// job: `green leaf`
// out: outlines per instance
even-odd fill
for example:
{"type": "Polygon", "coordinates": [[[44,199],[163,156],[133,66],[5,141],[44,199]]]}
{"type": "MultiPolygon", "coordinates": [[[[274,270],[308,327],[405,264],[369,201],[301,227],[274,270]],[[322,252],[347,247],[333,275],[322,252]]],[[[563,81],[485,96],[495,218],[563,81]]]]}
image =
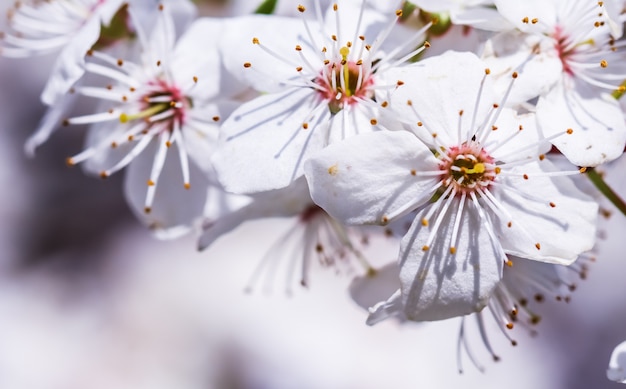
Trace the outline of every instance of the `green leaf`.
{"type": "Polygon", "coordinates": [[[256,14],[268,14],[266,15],[272,14],[275,10],[277,2],[277,0],[265,0],[255,11],[256,14]]]}

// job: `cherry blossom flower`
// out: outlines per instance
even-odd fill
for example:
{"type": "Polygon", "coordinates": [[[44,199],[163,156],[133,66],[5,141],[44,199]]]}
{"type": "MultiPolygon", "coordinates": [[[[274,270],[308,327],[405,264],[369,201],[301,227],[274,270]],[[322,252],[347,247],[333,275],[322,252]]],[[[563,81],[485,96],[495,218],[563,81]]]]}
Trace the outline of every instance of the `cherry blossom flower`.
{"type": "Polygon", "coordinates": [[[423,50],[425,46],[415,47],[423,41],[423,30],[411,31],[396,26],[401,10],[386,16],[367,7],[365,2],[346,1],[331,6],[324,18],[318,2],[314,2],[314,10],[299,4],[298,9],[302,16],[301,20],[275,17],[244,17],[232,21],[223,41],[223,53],[227,66],[238,66],[255,89],[268,93],[241,106],[222,126],[221,145],[213,159],[221,182],[227,190],[237,193],[250,193],[286,187],[303,174],[302,165],[312,154],[331,143],[359,133],[371,132],[380,129],[378,104],[374,99],[377,90],[393,87],[380,81],[381,74],[405,62],[423,50]],[[400,44],[390,39],[390,33],[399,28],[403,30],[397,39],[405,38],[400,44]],[[239,40],[233,39],[241,36],[250,33],[249,49],[239,40]],[[317,19],[311,20],[306,15],[316,13],[317,19]]]}
{"type": "Polygon", "coordinates": [[[43,103],[50,105],[59,100],[84,73],[84,55],[99,39],[102,25],[107,26],[124,3],[124,0],[54,0],[52,1],[38,1],[18,2],[15,7],[8,12],[8,19],[11,32],[2,34],[2,45],[0,52],[5,57],[26,57],[54,52],[60,52],[52,71],[51,76],[41,96],[43,103]]]}
{"type": "Polygon", "coordinates": [[[218,82],[221,66],[215,47],[212,51],[209,41],[202,51],[197,50],[197,39],[204,36],[216,36],[221,27],[220,22],[208,19],[197,21],[176,44],[172,15],[160,4],[161,11],[150,36],[143,32],[138,33],[143,49],[140,63],[122,60],[95,50],[89,51],[85,69],[88,73],[104,77],[111,82],[104,87],[77,85],[71,93],[101,100],[102,112],[69,118],[64,121],[64,125],[91,124],[85,151],[67,159],[69,165],[84,163],[86,169],[105,178],[124,168],[129,168],[126,178],[126,195],[137,215],[150,227],[159,231],[184,231],[202,214],[210,185],[215,185],[210,178],[213,172],[207,158],[213,151],[216,142],[219,123],[238,104],[225,99],[218,82]],[[192,178],[196,186],[192,189],[192,178]]]}
{"type": "Polygon", "coordinates": [[[306,162],[305,169],[313,200],[333,216],[348,224],[385,224],[417,209],[417,215],[409,231],[402,240],[399,254],[401,289],[372,313],[372,317],[382,316],[401,305],[410,320],[436,320],[480,311],[487,303],[502,275],[502,268],[508,254],[546,262],[571,264],[579,254],[593,247],[597,204],[576,188],[566,175],[576,173],[557,171],[542,153],[545,147],[534,126],[534,117],[530,114],[518,116],[501,103],[494,103],[488,70],[476,55],[450,52],[441,56],[425,60],[414,66],[390,72],[386,75],[402,81],[402,86],[390,94],[390,108],[400,117],[408,118],[412,131],[388,131],[365,134],[331,145],[306,162]],[[420,138],[430,143],[428,147],[420,138]]]}
{"type": "Polygon", "coordinates": [[[520,74],[520,87],[512,93],[510,104],[519,103],[539,97],[536,108],[540,128],[547,137],[571,128],[575,134],[570,137],[556,137],[551,142],[573,163],[580,166],[595,166],[615,158],[622,154],[626,140],[626,124],[617,101],[609,94],[624,87],[620,85],[626,78],[626,65],[622,48],[623,44],[615,41],[611,27],[612,23],[602,2],[557,0],[517,2],[496,0],[497,10],[519,29],[493,37],[484,56],[496,75],[503,75],[501,90],[506,88],[506,74],[515,68],[520,74]]]}

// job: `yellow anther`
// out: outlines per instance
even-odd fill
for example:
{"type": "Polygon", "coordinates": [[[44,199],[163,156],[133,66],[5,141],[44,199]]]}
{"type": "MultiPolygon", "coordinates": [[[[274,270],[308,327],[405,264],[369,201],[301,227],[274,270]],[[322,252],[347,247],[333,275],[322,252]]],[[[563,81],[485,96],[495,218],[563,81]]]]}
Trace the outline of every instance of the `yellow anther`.
{"type": "Polygon", "coordinates": [[[476,163],[473,168],[469,169],[465,168],[461,168],[464,169],[466,173],[471,174],[481,174],[485,172],[486,168],[484,164],[482,163],[476,163]]]}
{"type": "Polygon", "coordinates": [[[348,56],[350,52],[349,48],[344,46],[344,47],[341,48],[339,52],[343,59],[347,59],[347,55],[348,56]]]}

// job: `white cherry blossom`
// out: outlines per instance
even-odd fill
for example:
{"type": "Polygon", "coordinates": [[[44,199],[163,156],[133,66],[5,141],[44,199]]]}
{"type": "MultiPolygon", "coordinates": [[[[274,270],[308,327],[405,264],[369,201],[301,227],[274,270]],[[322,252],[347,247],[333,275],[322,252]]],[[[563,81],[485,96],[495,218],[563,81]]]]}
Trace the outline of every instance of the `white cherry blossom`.
{"type": "Polygon", "coordinates": [[[3,33],[0,53],[7,57],[25,57],[53,52],[60,52],[52,71],[51,76],[41,96],[43,103],[50,105],[59,100],[84,73],[84,55],[99,39],[102,25],[109,25],[112,19],[124,3],[124,0],[63,0],[18,2],[8,13],[10,32],[3,33]]]}
{"type": "Polygon", "coordinates": [[[402,81],[402,86],[390,94],[390,108],[400,117],[408,118],[413,133],[388,131],[361,135],[330,146],[304,164],[313,200],[333,216],[349,224],[385,224],[414,210],[418,211],[412,226],[401,242],[399,258],[402,288],[385,303],[379,305],[372,315],[386,317],[386,312],[401,305],[410,320],[436,320],[480,311],[487,303],[500,278],[507,254],[553,263],[571,264],[581,252],[591,249],[594,241],[597,204],[576,188],[569,178],[559,176],[576,173],[556,171],[542,153],[544,142],[538,138],[532,114],[520,116],[493,101],[489,75],[481,61],[473,54],[450,52],[441,56],[425,60],[414,66],[389,72],[388,76],[402,81]],[[429,142],[428,147],[419,137],[429,142]]]}
{"type": "MultiPolygon", "coordinates": [[[[126,184],[127,197],[136,214],[150,227],[166,236],[163,231],[170,231],[177,235],[190,227],[192,221],[199,218],[204,209],[208,188],[215,184],[211,178],[213,171],[208,159],[215,146],[219,124],[238,104],[227,100],[218,81],[221,66],[216,48],[216,38],[201,50],[197,50],[197,39],[204,36],[217,36],[221,26],[219,21],[206,19],[195,22],[177,44],[172,16],[164,5],[153,5],[161,10],[151,34],[138,33],[142,46],[141,62],[137,63],[116,58],[93,49],[89,52],[85,67],[88,73],[104,77],[111,83],[103,87],[76,85],[71,92],[82,97],[96,98],[101,101],[101,112],[65,119],[63,125],[91,124],[85,150],[67,159],[69,166],[83,163],[86,169],[105,178],[127,167],[126,184]]],[[[40,138],[37,132],[33,137],[40,138]]]]}
{"type": "Polygon", "coordinates": [[[379,130],[379,105],[373,100],[377,90],[396,87],[382,82],[380,76],[390,69],[402,64],[423,50],[424,46],[417,47],[423,40],[423,31],[410,31],[397,25],[402,11],[385,14],[368,9],[365,2],[343,1],[329,8],[324,18],[318,2],[311,8],[299,5],[301,19],[256,16],[240,18],[232,21],[223,41],[223,53],[227,66],[241,69],[243,77],[257,90],[268,93],[243,105],[222,125],[221,145],[213,159],[221,181],[227,190],[238,193],[250,193],[285,187],[302,175],[303,162],[326,145],[353,135],[379,130]],[[236,39],[248,32],[249,40],[236,39]],[[391,31],[396,32],[396,41],[390,38],[391,31]],[[306,16],[312,13],[318,16],[312,20],[306,16]]]}
{"type": "Polygon", "coordinates": [[[580,166],[595,166],[618,157],[623,152],[626,141],[626,124],[616,100],[611,97],[611,92],[625,88],[621,84],[626,78],[626,62],[624,58],[623,43],[615,40],[612,34],[611,20],[602,2],[583,0],[570,1],[562,0],[516,2],[504,0],[496,0],[497,9],[519,29],[492,38],[485,55],[495,75],[504,75],[500,89],[506,88],[506,76],[513,68],[520,73],[520,85],[513,93],[510,103],[519,103],[539,97],[536,108],[540,128],[547,137],[568,129],[574,130],[574,136],[553,138],[553,144],[573,163],[580,166]]]}

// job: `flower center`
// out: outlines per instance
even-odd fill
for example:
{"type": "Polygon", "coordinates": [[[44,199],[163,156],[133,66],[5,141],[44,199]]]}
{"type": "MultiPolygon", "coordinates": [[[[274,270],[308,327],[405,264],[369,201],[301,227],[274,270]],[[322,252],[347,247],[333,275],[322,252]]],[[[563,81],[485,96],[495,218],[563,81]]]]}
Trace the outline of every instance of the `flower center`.
{"type": "Polygon", "coordinates": [[[573,71],[571,67],[568,62],[568,58],[575,52],[575,47],[573,48],[568,47],[569,45],[569,41],[568,36],[564,34],[563,29],[557,25],[551,37],[554,39],[554,46],[557,52],[557,54],[562,64],[564,72],[570,75],[573,75],[573,71]]]}
{"type": "Polygon", "coordinates": [[[323,88],[318,91],[324,99],[327,100],[330,111],[334,114],[342,110],[346,104],[354,104],[361,98],[372,97],[372,92],[373,78],[370,74],[366,74],[361,61],[358,62],[347,60],[350,50],[344,46],[339,51],[342,59],[339,61],[327,63],[319,77],[313,81],[323,88]]]}
{"type": "Polygon", "coordinates": [[[183,95],[179,88],[173,85],[169,85],[164,81],[158,80],[149,84],[152,90],[146,93],[141,99],[142,109],[138,112],[132,114],[122,113],[120,116],[120,122],[125,123],[135,120],[142,119],[148,123],[154,123],[168,121],[171,122],[167,129],[172,131],[173,121],[177,121],[179,125],[184,124],[187,109],[192,107],[192,100],[183,95]]]}
{"type": "Polygon", "coordinates": [[[495,178],[498,169],[494,164],[493,158],[482,148],[478,142],[470,141],[458,147],[452,147],[448,149],[446,154],[448,158],[443,159],[439,169],[446,171],[443,178],[445,187],[454,186],[453,191],[458,194],[468,194],[474,191],[478,188],[487,188],[495,178]]]}

